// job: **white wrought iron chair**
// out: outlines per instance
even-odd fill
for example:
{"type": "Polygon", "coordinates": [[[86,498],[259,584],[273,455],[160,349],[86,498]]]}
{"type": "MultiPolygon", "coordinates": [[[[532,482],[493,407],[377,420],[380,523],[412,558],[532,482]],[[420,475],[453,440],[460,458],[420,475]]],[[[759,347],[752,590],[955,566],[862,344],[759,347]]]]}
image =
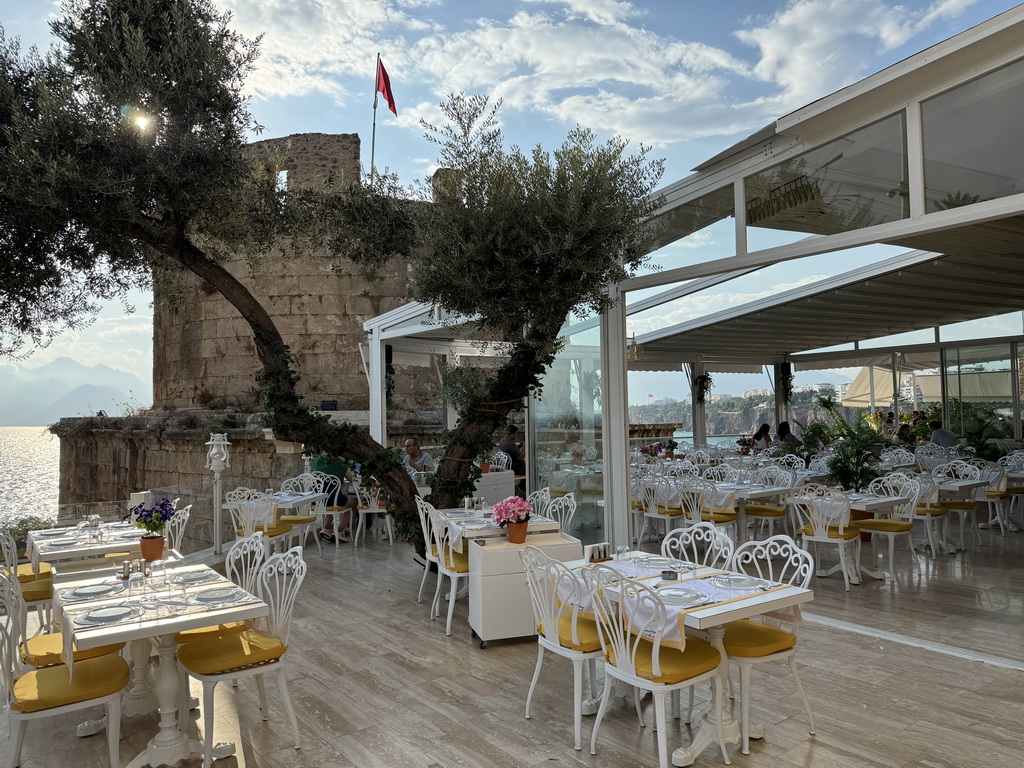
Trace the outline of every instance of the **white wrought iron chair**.
{"type": "Polygon", "coordinates": [[[734,544],[731,538],[711,522],[700,522],[682,529],[672,530],[661,542],[661,555],[692,563],[717,568],[727,568],[732,560],[734,544]]]}
{"type": "Polygon", "coordinates": [[[564,496],[557,498],[551,500],[545,510],[544,515],[553,519],[559,522],[560,530],[568,533],[571,529],[571,524],[576,513],[577,505],[575,497],[573,493],[569,493],[564,496]]]}
{"type": "Polygon", "coordinates": [[[531,512],[532,515],[543,515],[551,501],[550,488],[544,487],[529,494],[527,499],[531,504],[532,509],[531,512]]]}
{"type": "MultiPolygon", "coordinates": [[[[307,570],[300,547],[294,547],[287,552],[270,556],[260,569],[257,578],[257,594],[269,607],[269,614],[261,623],[260,629],[251,629],[212,639],[184,644],[176,651],[181,672],[201,682],[203,687],[204,741],[204,768],[209,768],[212,761],[215,687],[220,681],[255,677],[259,694],[261,714],[264,721],[270,718],[263,675],[274,674],[291,728],[296,750],[301,748],[298,725],[287,687],[285,672],[285,664],[291,617],[297,595],[307,570]]],[[[188,686],[182,686],[179,711],[187,710],[188,686]]]]}
{"type": "Polygon", "coordinates": [[[638,544],[643,541],[649,523],[653,526],[660,539],[677,525],[685,525],[687,521],[679,497],[678,478],[670,478],[658,475],[647,477],[640,490],[640,496],[644,510],[643,515],[643,523],[638,540],[638,544]]]}
{"type": "Polygon", "coordinates": [[[948,511],[938,503],[938,489],[930,475],[923,474],[915,476],[920,486],[918,504],[911,519],[914,522],[921,521],[925,529],[926,539],[923,546],[928,546],[931,550],[933,559],[937,558],[940,549],[945,553],[948,521],[948,511]]]}
{"type": "Polygon", "coordinates": [[[26,604],[36,609],[37,615],[41,629],[48,629],[51,625],[51,619],[53,592],[52,570],[50,577],[42,578],[27,578],[34,575],[30,564],[18,565],[17,545],[9,530],[3,529],[0,532],[0,548],[4,561],[4,569],[15,576],[19,584],[22,597],[26,604]]]}
{"type": "Polygon", "coordinates": [[[361,484],[354,485],[354,489],[359,500],[358,523],[353,532],[353,547],[357,546],[361,535],[365,541],[366,529],[373,526],[376,537],[380,536],[377,524],[380,521],[388,537],[390,546],[394,544],[393,518],[382,503],[382,490],[375,480],[369,489],[364,489],[361,484]]]}
{"type": "Polygon", "coordinates": [[[449,603],[445,634],[450,636],[455,603],[459,590],[459,581],[464,578],[468,579],[469,571],[468,552],[458,552],[452,545],[453,534],[450,522],[432,506],[428,511],[431,541],[428,548],[437,553],[438,580],[431,609],[431,620],[436,619],[440,612],[441,587],[445,576],[449,578],[451,590],[448,596],[449,603]]]}
{"type": "Polygon", "coordinates": [[[679,500],[688,527],[701,522],[710,523],[725,531],[729,531],[732,538],[736,537],[736,521],[738,516],[733,505],[733,494],[729,492],[720,492],[712,481],[693,476],[680,478],[676,481],[679,500]]]}
{"type": "MultiPolygon", "coordinates": [[[[976,512],[977,502],[974,490],[971,490],[968,498],[961,498],[950,500],[944,500],[940,498],[939,504],[950,512],[957,511],[959,518],[960,546],[961,550],[965,548],[965,524],[969,517],[974,525],[974,532],[978,543],[981,544],[981,536],[976,524],[976,512]]],[[[945,479],[957,480],[976,481],[981,478],[980,470],[976,467],[963,460],[954,460],[936,467],[930,474],[939,486],[941,495],[941,481],[945,479]]]]}
{"type": "Polygon", "coordinates": [[[994,525],[998,525],[1004,537],[1009,526],[1007,507],[1014,495],[1007,490],[1007,475],[1005,470],[997,463],[979,459],[972,459],[968,462],[979,469],[980,479],[986,481],[987,486],[976,489],[975,496],[977,503],[985,505],[988,511],[988,520],[984,523],[976,523],[978,528],[990,528],[994,525]]]}
{"type": "MultiPolygon", "coordinates": [[[[322,547],[318,536],[319,518],[317,511],[319,502],[309,503],[306,509],[295,509],[294,514],[278,515],[278,522],[292,526],[289,544],[293,541],[295,545],[304,547],[309,536],[312,535],[318,548],[318,553],[322,558],[322,547]]],[[[281,483],[280,490],[287,493],[319,493],[323,491],[323,477],[330,477],[322,473],[305,473],[286,479],[281,483]]]]}
{"type": "MultiPolygon", "coordinates": [[[[769,537],[775,533],[774,527],[775,523],[779,523],[784,533],[787,529],[787,520],[788,508],[785,501],[787,493],[796,486],[796,470],[781,464],[763,467],[754,471],[751,477],[752,483],[764,485],[768,488],[778,488],[780,492],[775,498],[775,504],[768,500],[745,504],[745,513],[747,518],[754,521],[755,529],[759,521],[767,523],[769,537]]],[[[785,456],[778,460],[789,458],[785,456]]]]}
{"type": "Polygon", "coordinates": [[[532,699],[541,670],[545,650],[569,660],[573,666],[573,696],[574,748],[579,751],[582,747],[583,665],[588,661],[591,697],[597,699],[596,660],[603,654],[595,620],[581,615],[583,585],[576,573],[560,562],[550,558],[536,547],[527,546],[520,553],[527,579],[538,635],[538,656],[526,701],[525,716],[529,720],[532,699]]]}
{"type": "Polygon", "coordinates": [[[912,565],[917,566],[917,560],[912,538],[913,519],[920,495],[920,483],[906,474],[894,472],[874,480],[868,485],[868,492],[881,496],[900,498],[881,516],[877,515],[872,519],[858,520],[856,524],[860,531],[872,534],[872,561],[877,560],[876,549],[877,536],[887,538],[889,559],[889,579],[895,583],[894,560],[894,550],[896,536],[906,536],[911,556],[912,565]]]}
{"type": "MultiPolygon", "coordinates": [[[[800,680],[795,659],[796,647],[796,627],[800,615],[798,610],[790,613],[788,619],[741,620],[726,624],[723,642],[729,661],[738,663],[740,671],[742,754],[749,754],[749,734],[750,672],[753,665],[775,661],[788,660],[791,674],[808,716],[810,734],[814,736],[815,728],[813,714],[800,680]],[[777,624],[784,621],[790,625],[788,631],[777,624]]],[[[814,569],[814,561],[810,553],[799,547],[789,536],[777,535],[762,541],[747,542],[735,550],[731,570],[771,581],[806,588],[814,569]]]]}
{"type": "Polygon", "coordinates": [[[181,509],[177,509],[166,525],[166,535],[170,548],[180,553],[182,547],[184,532],[190,517],[192,506],[191,504],[181,509]]]}
{"type": "Polygon", "coordinates": [[[799,470],[806,469],[806,461],[801,457],[795,454],[786,454],[775,459],[776,465],[789,470],[795,473],[799,470]]]}
{"type": "Polygon", "coordinates": [[[605,683],[600,706],[592,731],[591,754],[595,754],[600,725],[607,711],[612,687],[609,678],[620,680],[628,685],[651,691],[654,704],[660,768],[669,767],[665,697],[671,693],[707,680],[712,683],[712,698],[718,738],[725,763],[730,764],[722,728],[722,694],[717,669],[721,661],[721,653],[704,640],[678,633],[678,639],[666,641],[667,615],[665,606],[657,592],[646,584],[625,578],[616,570],[597,563],[583,569],[582,575],[594,613],[605,658],[605,683]]]}
{"type": "Polygon", "coordinates": [[[283,545],[289,541],[292,526],[275,522],[275,504],[271,497],[255,489],[240,487],[225,493],[225,501],[229,506],[237,538],[247,537],[258,530],[262,532],[264,545],[269,553],[277,545],[283,545]]]}
{"type": "Polygon", "coordinates": [[[29,721],[58,716],[75,711],[98,706],[105,707],[109,764],[113,766],[121,766],[119,751],[121,697],[131,678],[130,666],[124,659],[113,653],[74,662],[74,674],[63,664],[34,669],[20,674],[15,661],[17,654],[16,641],[6,626],[0,623],[0,660],[8,722],[11,728],[6,765],[13,768],[19,764],[22,746],[29,721]]]}
{"type": "Polygon", "coordinates": [[[507,470],[511,468],[511,459],[510,455],[503,451],[497,451],[492,454],[489,460],[492,469],[507,470]]]}
{"type": "MultiPolygon", "coordinates": [[[[856,570],[859,562],[860,542],[860,530],[850,523],[850,501],[844,494],[830,491],[819,492],[808,484],[799,495],[789,497],[801,525],[800,532],[805,550],[809,542],[817,549],[818,543],[838,546],[839,565],[824,574],[819,568],[817,575],[824,576],[841,569],[844,579],[845,590],[849,591],[851,581],[860,584],[859,575],[856,570]]],[[[820,561],[815,550],[815,562],[820,561]]]]}
{"type": "MultiPolygon", "coordinates": [[[[414,497],[425,544],[425,551],[424,556],[425,560],[424,571],[419,589],[417,602],[422,602],[422,594],[427,575],[431,570],[431,563],[436,570],[439,563],[439,558],[433,540],[430,514],[436,509],[418,495],[414,497]]],[[[438,584],[441,580],[441,576],[438,571],[438,584]]]]}

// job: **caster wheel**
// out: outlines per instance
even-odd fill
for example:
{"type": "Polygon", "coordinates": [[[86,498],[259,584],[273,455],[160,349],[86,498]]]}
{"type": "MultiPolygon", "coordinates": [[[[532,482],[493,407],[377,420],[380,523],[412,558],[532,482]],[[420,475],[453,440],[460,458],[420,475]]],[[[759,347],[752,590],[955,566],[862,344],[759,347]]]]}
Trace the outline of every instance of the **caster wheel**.
{"type": "Polygon", "coordinates": [[[476,631],[471,629],[471,638],[475,639],[478,637],[476,631]]]}
{"type": "Polygon", "coordinates": [[[483,640],[481,640],[479,645],[480,649],[485,649],[487,644],[487,641],[483,640]]]}

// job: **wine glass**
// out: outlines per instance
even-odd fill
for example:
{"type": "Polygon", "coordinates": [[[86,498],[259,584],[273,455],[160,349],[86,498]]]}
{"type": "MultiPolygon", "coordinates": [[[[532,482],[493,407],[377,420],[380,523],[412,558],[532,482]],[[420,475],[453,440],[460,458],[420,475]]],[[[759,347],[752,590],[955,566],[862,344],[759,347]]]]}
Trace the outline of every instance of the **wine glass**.
{"type": "Polygon", "coordinates": [[[620,544],[616,548],[615,561],[623,561],[627,559],[627,555],[629,548],[625,545],[620,544]]]}

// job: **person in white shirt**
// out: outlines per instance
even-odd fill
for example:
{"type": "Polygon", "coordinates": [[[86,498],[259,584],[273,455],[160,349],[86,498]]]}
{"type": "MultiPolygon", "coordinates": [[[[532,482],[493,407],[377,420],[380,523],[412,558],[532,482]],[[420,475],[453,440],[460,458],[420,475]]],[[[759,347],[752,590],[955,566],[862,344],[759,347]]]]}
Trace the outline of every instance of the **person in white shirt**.
{"type": "Polygon", "coordinates": [[[761,425],[757,431],[752,436],[754,450],[764,450],[771,446],[772,439],[770,433],[770,425],[765,423],[761,425]]]}
{"type": "Polygon", "coordinates": [[[960,438],[953,432],[942,427],[941,422],[936,421],[932,421],[928,423],[931,430],[931,442],[942,447],[954,447],[960,445],[960,438]]]}

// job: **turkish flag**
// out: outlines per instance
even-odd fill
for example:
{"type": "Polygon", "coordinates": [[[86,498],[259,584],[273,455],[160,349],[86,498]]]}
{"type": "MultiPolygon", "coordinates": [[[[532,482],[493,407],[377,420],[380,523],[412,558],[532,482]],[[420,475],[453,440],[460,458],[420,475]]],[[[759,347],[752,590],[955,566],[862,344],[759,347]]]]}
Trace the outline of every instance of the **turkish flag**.
{"type": "Polygon", "coordinates": [[[382,93],[387,101],[389,109],[397,116],[397,111],[391,87],[389,76],[382,62],[378,58],[378,65],[376,89],[375,96],[377,92],[382,93]]]}

